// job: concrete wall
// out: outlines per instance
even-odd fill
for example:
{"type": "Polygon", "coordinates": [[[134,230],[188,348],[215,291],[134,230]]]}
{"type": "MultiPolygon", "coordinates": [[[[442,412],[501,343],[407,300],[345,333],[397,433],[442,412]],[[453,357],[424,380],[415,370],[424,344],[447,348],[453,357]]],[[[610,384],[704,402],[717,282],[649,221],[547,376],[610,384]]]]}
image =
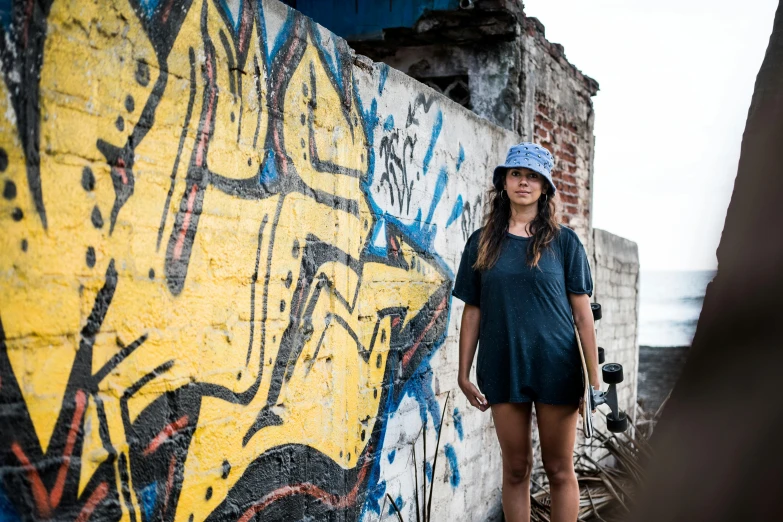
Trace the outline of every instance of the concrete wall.
{"type": "Polygon", "coordinates": [[[592,264],[595,286],[594,301],[602,304],[603,317],[598,329],[598,342],[606,351],[606,362],[623,364],[625,380],[618,388],[620,408],[628,412],[629,416],[635,413],[637,395],[639,350],[638,337],[639,293],[639,261],[637,244],[633,242],[600,229],[593,229],[594,251],[592,264]]]}
{"type": "Polygon", "coordinates": [[[117,520],[208,520],[391,519],[386,493],[398,501],[407,520],[413,520],[412,446],[432,466],[436,427],[449,392],[435,477],[434,512],[443,520],[487,520],[498,514],[500,455],[488,415],[470,409],[456,387],[457,328],[449,292],[464,241],[479,224],[490,171],[516,137],[387,67],[356,58],[342,40],[277,2],[42,1],[31,4],[20,1],[3,8],[0,146],[0,381],[0,519],[117,520]],[[427,454],[418,434],[426,424],[427,454]]]}

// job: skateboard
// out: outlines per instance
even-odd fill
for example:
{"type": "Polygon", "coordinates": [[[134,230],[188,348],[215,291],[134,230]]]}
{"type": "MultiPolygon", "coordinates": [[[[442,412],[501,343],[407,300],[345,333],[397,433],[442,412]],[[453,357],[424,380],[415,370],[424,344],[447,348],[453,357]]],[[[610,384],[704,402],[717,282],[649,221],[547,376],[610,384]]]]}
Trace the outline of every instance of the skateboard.
{"type": "MultiPolygon", "coordinates": [[[[575,326],[575,332],[581,361],[584,387],[582,400],[584,405],[582,414],[583,430],[586,438],[592,438],[594,430],[592,411],[602,404],[607,404],[611,411],[606,417],[606,427],[611,432],[618,433],[626,430],[628,426],[627,414],[619,410],[616,385],[624,380],[622,365],[614,363],[605,364],[602,368],[602,380],[610,386],[607,391],[596,390],[589,384],[589,375],[583,348],[578,331],[575,326]]],[[[600,303],[591,303],[591,307],[596,331],[602,315],[600,303]]],[[[599,357],[598,362],[600,366],[605,360],[605,352],[603,348],[598,347],[599,357]]]]}

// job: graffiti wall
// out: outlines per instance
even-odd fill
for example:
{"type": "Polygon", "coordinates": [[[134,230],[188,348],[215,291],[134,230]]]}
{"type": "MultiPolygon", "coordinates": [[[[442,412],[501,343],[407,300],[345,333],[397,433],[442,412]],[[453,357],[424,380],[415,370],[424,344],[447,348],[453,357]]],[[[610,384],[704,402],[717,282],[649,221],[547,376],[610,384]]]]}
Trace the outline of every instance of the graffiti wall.
{"type": "MultiPolygon", "coordinates": [[[[410,510],[414,481],[404,457],[424,425],[430,438],[439,422],[447,390],[456,390],[456,328],[450,290],[463,242],[479,223],[488,172],[514,138],[396,72],[356,57],[341,39],[276,1],[173,0],[41,1],[9,0],[0,3],[0,115],[0,413],[0,520],[150,521],[375,519],[387,516],[386,493],[410,510]]],[[[447,406],[439,467],[429,482],[446,481],[440,496],[456,495],[471,484],[459,467],[474,451],[460,453],[470,433],[483,433],[490,419],[466,411],[464,400],[457,396],[447,406]]],[[[497,482],[474,486],[489,491],[497,482]]]]}

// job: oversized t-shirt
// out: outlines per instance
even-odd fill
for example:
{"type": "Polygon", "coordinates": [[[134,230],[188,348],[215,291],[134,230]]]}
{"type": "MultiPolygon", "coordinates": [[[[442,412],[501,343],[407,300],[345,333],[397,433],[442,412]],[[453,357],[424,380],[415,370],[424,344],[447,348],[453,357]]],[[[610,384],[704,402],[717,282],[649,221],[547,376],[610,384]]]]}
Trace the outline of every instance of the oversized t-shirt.
{"type": "Polygon", "coordinates": [[[485,271],[476,271],[472,267],[477,258],[481,230],[474,232],[467,241],[461,260],[452,295],[469,304],[480,307],[481,312],[477,367],[477,384],[490,404],[510,402],[538,402],[550,404],[577,404],[583,391],[581,363],[568,293],[592,295],[593,283],[585,250],[575,232],[562,225],[558,236],[542,254],[537,267],[532,268],[527,265],[527,248],[531,239],[507,233],[501,248],[499,259],[493,267],[485,271]]]}

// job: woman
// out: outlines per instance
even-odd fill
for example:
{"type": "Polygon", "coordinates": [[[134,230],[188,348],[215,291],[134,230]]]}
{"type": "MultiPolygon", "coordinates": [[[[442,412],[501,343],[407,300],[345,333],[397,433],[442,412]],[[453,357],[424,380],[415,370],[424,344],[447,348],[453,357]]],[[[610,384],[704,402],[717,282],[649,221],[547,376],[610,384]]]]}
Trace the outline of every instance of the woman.
{"type": "Polygon", "coordinates": [[[471,404],[482,411],[491,408],[503,459],[503,508],[507,522],[530,521],[530,475],[532,463],[531,414],[535,403],[542,456],[551,491],[551,520],[573,522],[578,517],[579,491],[572,460],[582,388],[581,365],[574,326],[578,329],[588,365],[591,385],[599,388],[596,339],[590,303],[592,280],[585,251],[577,235],[570,229],[558,224],[553,196],[556,190],[551,178],[552,156],[546,149],[531,143],[522,143],[511,148],[505,163],[494,170],[490,210],[484,227],[470,235],[462,256],[453,295],[466,303],[461,320],[459,348],[459,385],[471,404]],[[468,379],[478,341],[480,345],[476,371],[478,388],[468,379]]]}

